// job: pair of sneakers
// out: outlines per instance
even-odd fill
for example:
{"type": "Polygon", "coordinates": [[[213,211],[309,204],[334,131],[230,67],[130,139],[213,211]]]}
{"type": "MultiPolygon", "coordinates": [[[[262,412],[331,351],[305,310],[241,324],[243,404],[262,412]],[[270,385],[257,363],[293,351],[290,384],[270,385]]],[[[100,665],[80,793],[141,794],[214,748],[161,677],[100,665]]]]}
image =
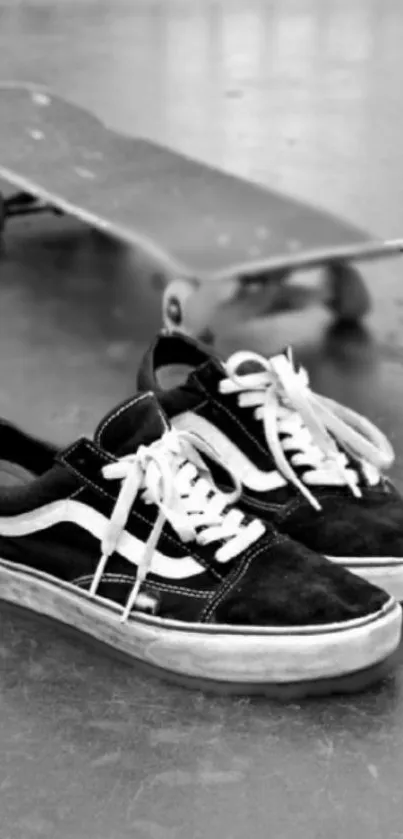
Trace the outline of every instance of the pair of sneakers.
{"type": "Polygon", "coordinates": [[[279,698],[361,689],[384,676],[394,662],[401,635],[403,587],[403,502],[383,473],[393,460],[393,451],[382,433],[361,416],[311,391],[305,370],[295,370],[290,353],[267,359],[248,353],[236,353],[225,364],[196,342],[182,336],[160,334],[145,355],[138,374],[138,394],[110,412],[99,425],[92,439],[80,438],[64,451],[33,437],[4,420],[0,422],[0,598],[71,626],[136,660],[141,666],[192,687],[246,694],[260,693],[279,698]],[[166,387],[166,378],[174,372],[182,377],[178,385],[166,387]]]}

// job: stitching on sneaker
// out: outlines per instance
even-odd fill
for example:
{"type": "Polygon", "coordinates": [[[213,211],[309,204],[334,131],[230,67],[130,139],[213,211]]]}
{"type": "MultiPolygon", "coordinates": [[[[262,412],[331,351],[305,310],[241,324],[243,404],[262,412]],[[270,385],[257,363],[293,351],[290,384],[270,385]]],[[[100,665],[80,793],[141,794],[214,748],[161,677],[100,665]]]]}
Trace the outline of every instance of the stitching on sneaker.
{"type": "MultiPolygon", "coordinates": [[[[280,520],[284,521],[292,515],[296,511],[306,504],[305,499],[299,499],[297,498],[292,501],[290,505],[285,509],[283,514],[280,514],[280,520]]],[[[332,495],[321,495],[320,499],[326,501],[328,500],[334,502],[338,500],[332,495]]],[[[317,510],[319,511],[315,511],[318,518],[318,520],[320,516],[324,517],[326,511],[321,511],[317,510]]]]}
{"type": "Polygon", "coordinates": [[[210,399],[206,399],[200,403],[195,409],[197,411],[209,405],[209,402],[210,404],[212,400],[210,399]]]}
{"type": "MultiPolygon", "coordinates": [[[[263,551],[263,546],[259,541],[252,546],[244,557],[239,569],[235,568],[233,573],[225,580],[211,603],[203,612],[201,618],[207,622],[211,619],[212,614],[226,596],[239,581],[243,574],[247,569],[254,558],[260,555],[263,551]]],[[[279,541],[276,539],[275,541],[268,544],[272,545],[275,544],[279,541]]],[[[267,545],[266,540],[265,542],[265,548],[267,545]]]]}
{"type": "Polygon", "coordinates": [[[200,617],[200,621],[208,622],[212,619],[213,614],[226,597],[236,585],[249,567],[251,563],[260,552],[259,549],[251,554],[245,556],[240,568],[236,569],[231,579],[225,580],[216,595],[209,604],[207,604],[200,617]]]}
{"type": "Polygon", "coordinates": [[[245,559],[241,566],[228,581],[226,580],[213,601],[204,611],[202,615],[206,622],[210,621],[214,612],[225,599],[227,595],[231,593],[236,586],[245,575],[255,559],[263,553],[267,547],[274,548],[282,544],[286,544],[286,539],[280,535],[269,543],[265,541],[264,545],[260,545],[258,549],[249,554],[245,559]]]}
{"type": "MultiPolygon", "coordinates": [[[[151,581],[147,580],[147,588],[168,593],[174,593],[179,595],[184,594],[198,598],[203,598],[207,599],[212,597],[216,592],[212,592],[208,591],[204,592],[197,592],[192,589],[172,587],[164,584],[157,584],[151,581]]],[[[133,577],[122,575],[104,574],[102,578],[102,582],[107,582],[133,585],[133,577]]],[[[81,587],[92,582],[93,576],[91,575],[87,575],[77,578],[72,581],[73,584],[81,587]]]]}
{"type": "Polygon", "coordinates": [[[245,489],[243,495],[243,499],[246,499],[250,506],[256,508],[265,512],[271,512],[274,514],[282,510],[284,505],[277,502],[266,502],[259,499],[251,496],[245,489]]]}
{"type": "Polygon", "coordinates": [[[105,453],[97,449],[91,442],[92,441],[81,441],[69,449],[62,460],[65,464],[79,479],[85,483],[85,487],[82,487],[74,493],[78,494],[83,491],[86,487],[90,486],[94,491],[100,493],[109,500],[114,499],[106,491],[96,484],[89,478],[77,470],[72,464],[67,462],[67,456],[75,452],[80,445],[87,447],[102,460],[107,463],[111,463],[115,462],[115,458],[107,456],[105,453]]]}
{"type": "MultiPolygon", "coordinates": [[[[222,577],[216,569],[210,565],[208,563],[205,558],[196,552],[192,552],[191,555],[202,567],[214,576],[217,580],[221,581],[222,577]]],[[[113,496],[109,496],[106,492],[88,480],[88,484],[75,492],[76,497],[90,486],[96,492],[101,492],[107,499],[113,503],[113,496]]],[[[137,518],[148,527],[152,528],[152,524],[140,513],[132,510],[129,517],[129,521],[133,521],[137,518]]],[[[164,537],[170,544],[183,550],[185,545],[178,539],[176,539],[168,533],[164,532],[164,537]]]]}
{"type": "MultiPolygon", "coordinates": [[[[66,457],[77,449],[81,445],[88,447],[92,452],[108,463],[113,463],[117,460],[97,448],[91,441],[87,440],[83,441],[81,440],[73,445],[65,454],[66,457]]],[[[81,474],[70,464],[66,464],[79,478],[85,482],[85,486],[76,491],[76,497],[89,486],[95,493],[99,492],[106,498],[113,503],[113,496],[109,495],[106,491],[81,474]]],[[[192,553],[193,558],[219,581],[222,581],[222,575],[200,555],[196,552],[192,553]]],[[[149,521],[137,511],[132,510],[129,517],[129,521],[133,521],[136,517],[149,527],[152,527],[149,521]]],[[[164,533],[164,537],[171,544],[183,550],[184,546],[179,539],[177,540],[169,534],[164,533]]]]}
{"type": "MultiPolygon", "coordinates": [[[[135,405],[147,398],[154,395],[151,390],[141,395],[136,395],[131,401],[121,406],[100,425],[96,435],[96,441],[99,442],[102,435],[113,421],[118,418],[135,405]]],[[[166,420],[159,408],[158,407],[158,412],[163,422],[165,428],[167,428],[166,420]]]]}
{"type": "Polygon", "coordinates": [[[131,401],[120,406],[110,415],[102,422],[97,431],[95,440],[99,442],[100,438],[105,430],[107,429],[111,422],[112,422],[120,416],[127,410],[143,400],[149,396],[151,392],[148,392],[143,394],[135,396],[131,401]]]}
{"type": "Polygon", "coordinates": [[[179,595],[185,593],[190,596],[201,599],[211,600],[216,593],[215,591],[204,590],[199,592],[185,587],[181,588],[162,583],[156,583],[152,581],[147,580],[147,587],[154,591],[154,590],[163,592],[168,593],[175,593],[179,595]]]}

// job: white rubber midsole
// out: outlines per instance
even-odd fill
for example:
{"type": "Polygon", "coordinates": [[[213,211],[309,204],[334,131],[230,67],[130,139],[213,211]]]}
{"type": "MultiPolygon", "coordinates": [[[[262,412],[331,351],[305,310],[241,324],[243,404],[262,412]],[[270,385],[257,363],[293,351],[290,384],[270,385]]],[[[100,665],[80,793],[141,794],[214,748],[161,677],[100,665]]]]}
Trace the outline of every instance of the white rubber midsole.
{"type": "Polygon", "coordinates": [[[402,611],[400,606],[392,600],[379,612],[369,617],[343,624],[324,627],[288,628],[256,628],[190,624],[137,614],[124,623],[120,622],[121,608],[111,601],[91,597],[76,587],[30,569],[0,560],[0,599],[50,617],[78,629],[118,650],[147,663],[172,672],[200,679],[211,679],[227,682],[284,683],[337,677],[370,667],[388,657],[398,647],[401,637],[402,611]]]}
{"type": "Polygon", "coordinates": [[[385,591],[397,601],[403,601],[403,558],[381,557],[360,558],[348,557],[340,557],[326,556],[329,560],[348,569],[350,572],[354,573],[372,584],[385,591]]]}

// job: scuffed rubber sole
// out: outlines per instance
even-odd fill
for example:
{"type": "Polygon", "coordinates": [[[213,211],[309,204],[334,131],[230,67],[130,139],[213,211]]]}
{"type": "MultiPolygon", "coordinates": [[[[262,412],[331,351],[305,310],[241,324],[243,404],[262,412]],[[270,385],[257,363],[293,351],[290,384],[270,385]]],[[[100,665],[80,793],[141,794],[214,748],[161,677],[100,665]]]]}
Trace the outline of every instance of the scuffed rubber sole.
{"type": "Polygon", "coordinates": [[[242,696],[261,696],[283,702],[312,697],[358,693],[362,692],[387,678],[396,667],[398,659],[398,651],[395,651],[385,660],[373,666],[357,672],[327,679],[309,680],[290,683],[225,683],[215,680],[200,679],[170,672],[141,661],[137,660],[135,665],[147,675],[157,676],[165,681],[188,689],[201,691],[207,694],[242,696]]]}
{"type": "Polygon", "coordinates": [[[217,680],[196,678],[172,672],[145,662],[111,646],[90,635],[85,635],[77,628],[58,621],[54,618],[33,612],[21,606],[4,601],[0,606],[0,615],[4,607],[8,616],[17,615],[25,621],[37,621],[41,626],[57,628],[61,638],[74,643],[79,642],[84,649],[94,650],[101,655],[118,662],[137,671],[141,674],[173,686],[178,686],[190,691],[198,691],[208,694],[233,697],[258,696],[284,703],[309,698],[360,693],[390,678],[399,663],[400,649],[395,650],[389,657],[374,665],[354,673],[332,678],[286,683],[226,683],[217,680]]]}
{"type": "Polygon", "coordinates": [[[162,677],[170,682],[206,692],[240,695],[260,695],[283,699],[362,690],[383,678],[393,665],[393,656],[401,641],[402,608],[391,599],[378,612],[345,623],[299,627],[245,627],[181,622],[136,612],[122,622],[122,607],[112,601],[90,596],[87,591],[24,566],[0,560],[0,599],[52,620],[98,642],[135,663],[139,669],[162,677]]]}

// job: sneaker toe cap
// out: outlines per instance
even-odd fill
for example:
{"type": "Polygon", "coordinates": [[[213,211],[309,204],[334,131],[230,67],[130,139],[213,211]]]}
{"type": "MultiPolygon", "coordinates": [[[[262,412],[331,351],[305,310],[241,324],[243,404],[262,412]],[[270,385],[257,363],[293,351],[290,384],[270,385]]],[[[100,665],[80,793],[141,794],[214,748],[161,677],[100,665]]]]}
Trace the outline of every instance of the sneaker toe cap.
{"type": "Polygon", "coordinates": [[[244,564],[243,572],[233,583],[225,598],[220,597],[214,612],[214,619],[221,623],[244,625],[299,626],[339,624],[375,614],[384,608],[390,599],[386,593],[359,577],[290,539],[280,538],[270,544],[248,564],[244,564]]]}

